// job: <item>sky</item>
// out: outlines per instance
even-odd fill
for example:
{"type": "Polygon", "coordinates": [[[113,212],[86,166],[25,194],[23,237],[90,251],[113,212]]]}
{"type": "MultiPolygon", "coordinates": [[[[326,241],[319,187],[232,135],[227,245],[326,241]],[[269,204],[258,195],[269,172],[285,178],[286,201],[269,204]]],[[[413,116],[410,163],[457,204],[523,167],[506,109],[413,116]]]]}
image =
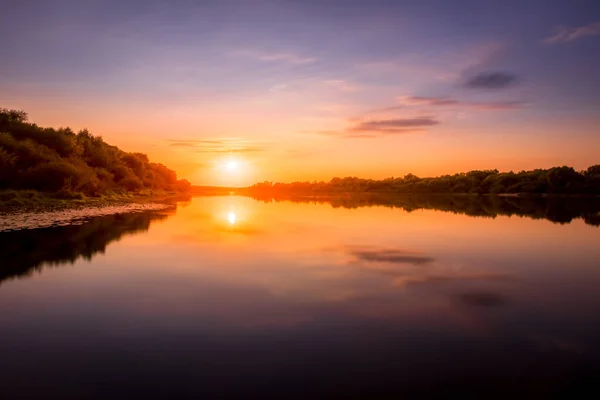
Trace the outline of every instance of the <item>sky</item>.
{"type": "Polygon", "coordinates": [[[429,176],[479,169],[518,170],[568,165],[582,170],[600,161],[600,3],[596,0],[453,0],[289,1],[88,0],[6,0],[0,14],[0,107],[24,109],[39,126],[83,128],[124,150],[142,152],[176,170],[179,176],[201,185],[247,185],[257,181],[328,180],[335,176],[356,176],[375,179],[410,174],[429,176]]]}

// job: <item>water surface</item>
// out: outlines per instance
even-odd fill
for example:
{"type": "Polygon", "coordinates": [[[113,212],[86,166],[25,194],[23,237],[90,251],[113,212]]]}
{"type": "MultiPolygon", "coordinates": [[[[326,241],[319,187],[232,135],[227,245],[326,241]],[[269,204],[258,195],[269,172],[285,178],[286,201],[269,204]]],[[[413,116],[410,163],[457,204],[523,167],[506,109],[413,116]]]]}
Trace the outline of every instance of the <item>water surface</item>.
{"type": "Polygon", "coordinates": [[[202,395],[244,397],[356,397],[369,398],[458,394],[497,397],[518,393],[546,397],[568,397],[587,389],[596,389],[600,370],[600,231],[597,211],[588,208],[565,221],[547,212],[485,214],[444,207],[392,207],[374,203],[296,202],[231,196],[223,197],[197,197],[172,209],[95,217],[80,224],[0,233],[0,378],[4,395],[73,398],[197,398],[202,395]]]}

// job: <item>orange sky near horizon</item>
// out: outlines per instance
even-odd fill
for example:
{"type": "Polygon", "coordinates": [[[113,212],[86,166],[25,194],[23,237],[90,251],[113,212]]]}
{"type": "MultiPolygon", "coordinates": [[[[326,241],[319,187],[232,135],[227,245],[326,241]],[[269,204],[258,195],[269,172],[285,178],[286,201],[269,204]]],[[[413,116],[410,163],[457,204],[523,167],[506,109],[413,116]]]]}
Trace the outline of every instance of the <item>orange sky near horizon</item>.
{"type": "MultiPolygon", "coordinates": [[[[373,138],[340,138],[309,132],[318,128],[320,122],[301,125],[307,132],[297,129],[294,120],[288,122],[284,116],[279,121],[261,122],[262,116],[248,116],[235,123],[221,124],[220,116],[213,114],[205,118],[202,113],[177,116],[177,112],[148,113],[142,108],[136,109],[123,104],[101,115],[95,114],[96,107],[82,109],[73,114],[71,104],[55,105],[50,109],[43,103],[27,101],[22,108],[28,111],[31,120],[41,126],[69,126],[75,130],[86,128],[93,134],[102,136],[107,143],[115,145],[126,151],[147,153],[152,161],[160,162],[177,171],[178,176],[198,185],[243,186],[266,180],[284,182],[308,180],[328,180],[336,176],[357,176],[363,178],[379,179],[411,173],[421,176],[435,176],[479,169],[498,169],[502,171],[542,168],[563,165],[584,169],[598,162],[596,149],[600,146],[600,139],[593,135],[600,121],[576,121],[579,132],[590,132],[579,139],[567,143],[561,133],[566,129],[574,129],[570,121],[551,121],[520,127],[518,121],[497,121],[486,127],[487,121],[456,121],[455,126],[434,127],[428,131],[373,138]],[[186,133],[179,136],[176,143],[168,137],[170,127],[186,133]],[[487,134],[477,137],[473,132],[484,128],[487,134]],[[235,168],[228,168],[227,163],[235,162],[235,168]],[[200,145],[209,147],[204,150],[200,145]]],[[[343,116],[331,120],[339,125],[346,123],[343,116]]]]}
{"type": "Polygon", "coordinates": [[[329,180],[333,177],[353,176],[377,179],[407,175],[434,176],[478,169],[518,170],[568,165],[580,170],[599,163],[600,133],[600,24],[590,11],[598,6],[574,7],[571,2],[552,0],[553,7],[522,4],[473,7],[472,1],[388,1],[292,2],[218,0],[214,2],[196,2],[64,0],[60,4],[11,2],[0,16],[0,51],[0,107],[23,109],[39,126],[84,128],[126,151],[147,153],[151,160],[165,164],[196,185],[246,186],[258,181],[329,180]],[[225,167],[233,159],[236,168],[225,167]]]}

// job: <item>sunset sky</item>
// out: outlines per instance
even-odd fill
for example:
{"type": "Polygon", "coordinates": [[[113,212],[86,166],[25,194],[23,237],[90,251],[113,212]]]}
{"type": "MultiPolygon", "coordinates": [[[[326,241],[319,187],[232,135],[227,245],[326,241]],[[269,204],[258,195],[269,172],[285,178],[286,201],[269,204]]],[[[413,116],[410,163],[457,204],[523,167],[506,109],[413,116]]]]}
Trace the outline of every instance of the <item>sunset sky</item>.
{"type": "Polygon", "coordinates": [[[428,0],[265,1],[51,0],[4,1],[0,17],[0,107],[26,109],[32,121],[43,126],[85,128],[127,151],[141,151],[198,185],[246,185],[258,181],[328,180],[334,176],[386,177],[412,174],[427,176],[477,169],[521,170],[567,164],[579,169],[600,163],[600,8],[599,0],[542,1],[428,0]]]}

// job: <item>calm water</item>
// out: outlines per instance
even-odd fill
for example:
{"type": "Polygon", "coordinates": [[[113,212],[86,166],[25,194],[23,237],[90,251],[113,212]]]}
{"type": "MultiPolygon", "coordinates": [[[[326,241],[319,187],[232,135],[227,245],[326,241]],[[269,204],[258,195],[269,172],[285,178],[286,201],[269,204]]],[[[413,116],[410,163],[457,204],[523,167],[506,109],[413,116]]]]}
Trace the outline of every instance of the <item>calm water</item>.
{"type": "Polygon", "coordinates": [[[260,201],[242,197],[198,197],[173,209],[98,217],[82,224],[0,233],[0,392],[3,398],[30,396],[62,398],[198,398],[202,395],[241,397],[365,398],[461,394],[497,397],[515,393],[549,397],[569,397],[600,386],[600,231],[597,210],[579,213],[571,206],[555,211],[528,209],[537,219],[519,216],[473,217],[458,209],[436,210],[351,205],[260,201]],[[544,218],[565,221],[562,212],[576,213],[561,225],[544,218]]]}

